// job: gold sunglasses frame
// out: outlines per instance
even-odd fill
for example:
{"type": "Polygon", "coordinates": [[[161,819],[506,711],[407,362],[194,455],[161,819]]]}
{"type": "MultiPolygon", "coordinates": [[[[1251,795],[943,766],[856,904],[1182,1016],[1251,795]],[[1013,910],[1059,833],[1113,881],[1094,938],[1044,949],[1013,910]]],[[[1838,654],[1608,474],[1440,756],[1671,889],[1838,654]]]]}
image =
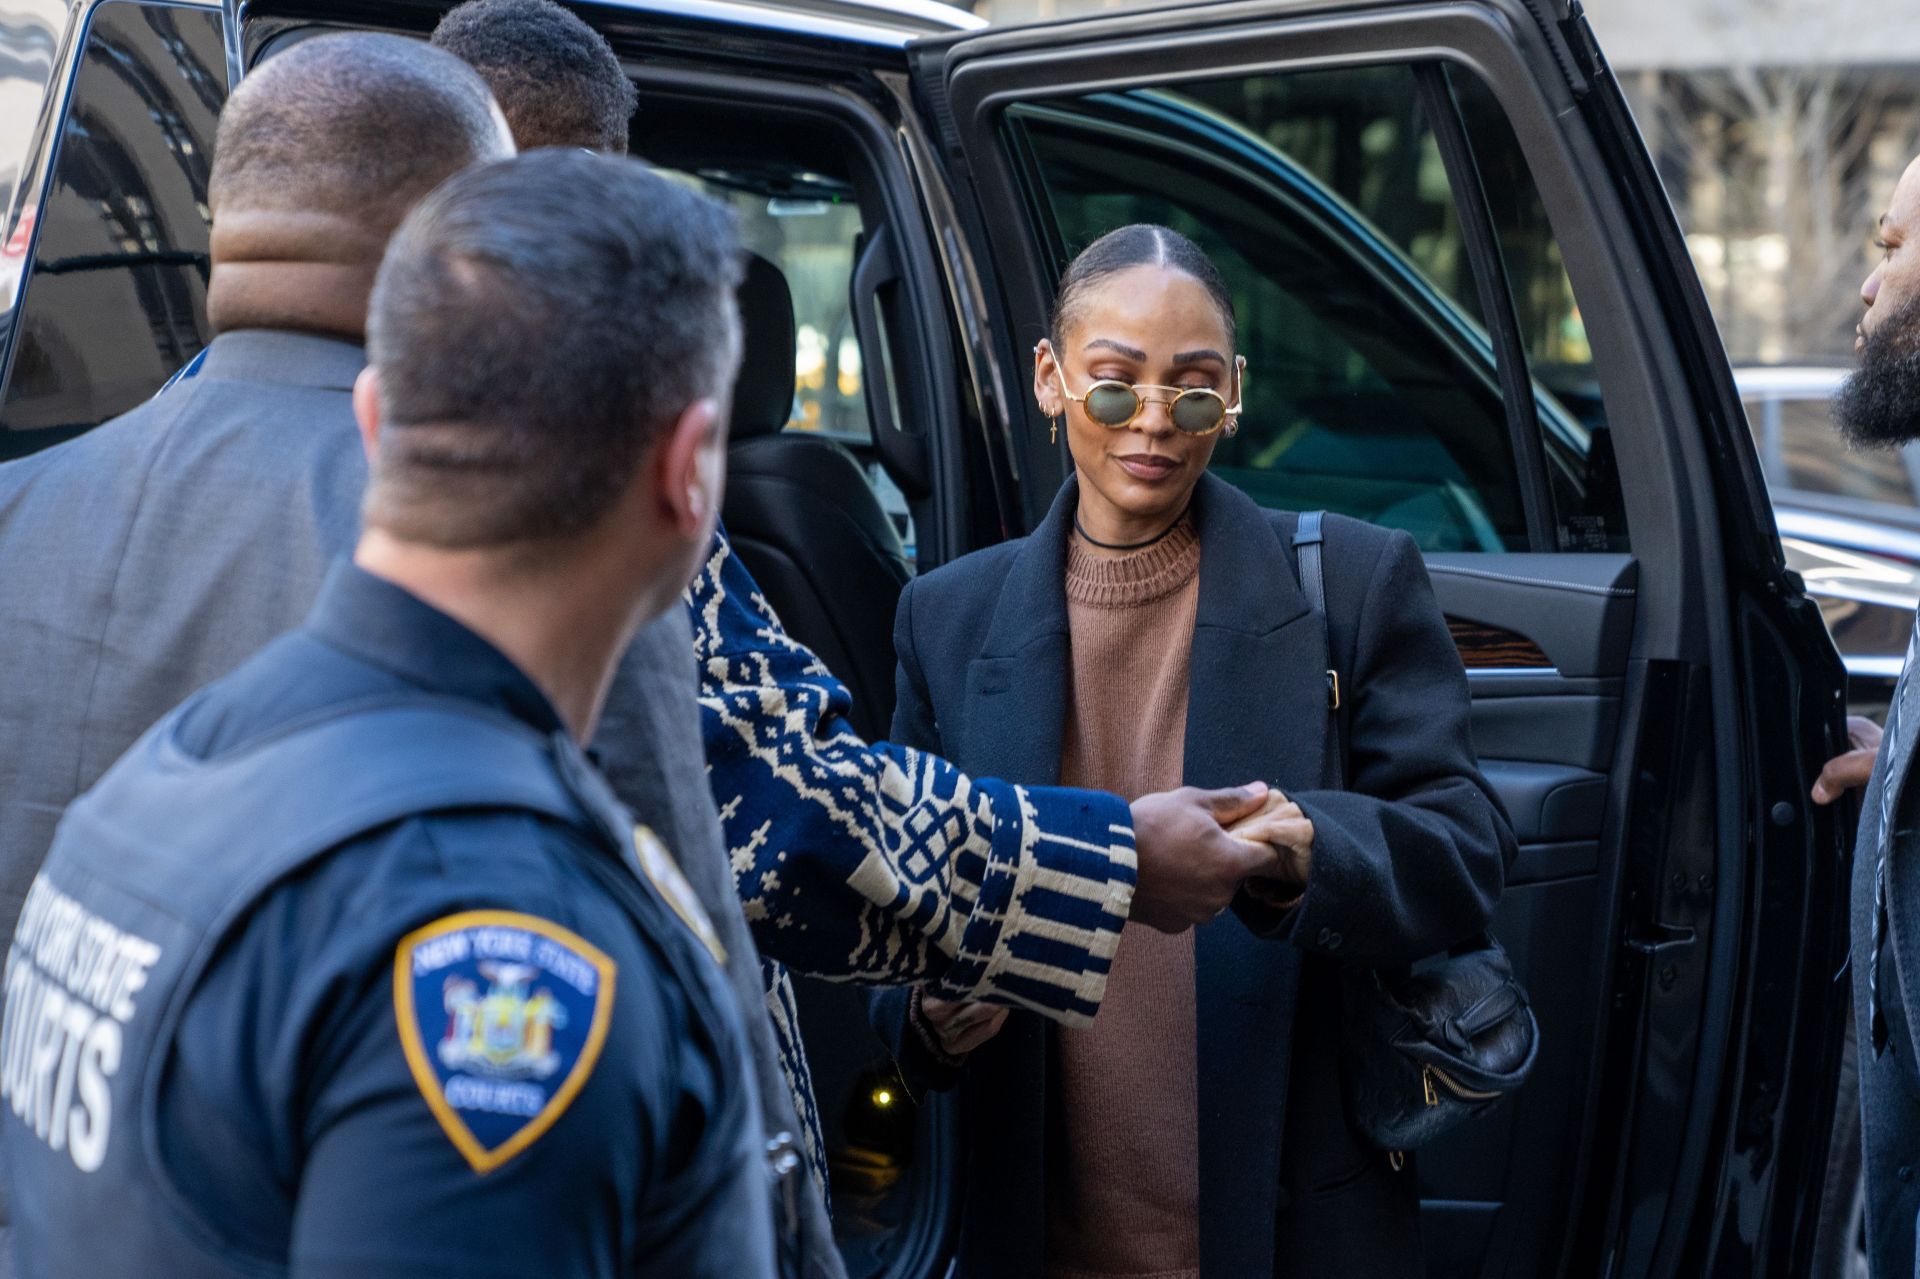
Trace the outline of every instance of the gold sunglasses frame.
{"type": "Polygon", "coordinates": [[[1112,379],[1100,379],[1090,384],[1085,394],[1075,396],[1065,383],[1064,374],[1056,358],[1054,370],[1061,392],[1069,402],[1081,404],[1089,419],[1108,430],[1122,430],[1130,428],[1150,402],[1168,407],[1171,424],[1173,404],[1186,395],[1209,396],[1221,402],[1223,409],[1222,421],[1207,430],[1198,432],[1186,431],[1174,423],[1175,431],[1192,438],[1204,438],[1223,431],[1228,439],[1237,434],[1239,417],[1243,410],[1246,357],[1236,354],[1234,365],[1235,401],[1229,404],[1225,396],[1210,388],[1192,387],[1183,388],[1159,384],[1127,383],[1112,379]],[[1088,397],[1101,386],[1115,386],[1134,393],[1135,410],[1124,422],[1115,424],[1104,422],[1085,408],[1088,397]],[[1144,395],[1146,391],[1171,392],[1171,398],[1151,399],[1144,395]]]}

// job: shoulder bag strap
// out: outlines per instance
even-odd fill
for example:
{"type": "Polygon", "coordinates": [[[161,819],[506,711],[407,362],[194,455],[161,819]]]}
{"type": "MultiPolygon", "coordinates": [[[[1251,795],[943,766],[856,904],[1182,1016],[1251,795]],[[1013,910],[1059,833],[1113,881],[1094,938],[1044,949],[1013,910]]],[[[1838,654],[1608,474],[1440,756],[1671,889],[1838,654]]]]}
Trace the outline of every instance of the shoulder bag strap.
{"type": "Polygon", "coordinates": [[[1324,540],[1324,511],[1300,513],[1292,541],[1300,584],[1313,612],[1321,622],[1327,660],[1329,723],[1333,777],[1336,789],[1345,789],[1348,772],[1346,738],[1344,730],[1345,698],[1334,654],[1326,603],[1322,551],[1324,540]]]}

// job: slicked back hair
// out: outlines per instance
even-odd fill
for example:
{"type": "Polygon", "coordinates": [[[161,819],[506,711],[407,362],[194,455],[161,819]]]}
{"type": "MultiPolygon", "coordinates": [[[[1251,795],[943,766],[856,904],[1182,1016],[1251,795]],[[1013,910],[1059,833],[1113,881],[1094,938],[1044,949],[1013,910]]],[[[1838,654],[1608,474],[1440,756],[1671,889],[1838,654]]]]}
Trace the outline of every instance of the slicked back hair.
{"type": "Polygon", "coordinates": [[[566,537],[592,528],[605,517],[664,428],[703,397],[724,400],[739,359],[739,325],[734,299],[743,266],[733,215],[724,206],[627,158],[549,149],[461,173],[426,199],[396,233],[377,277],[368,318],[370,360],[379,372],[384,422],[365,506],[366,523],[407,541],[451,549],[488,547],[566,537]]]}
{"type": "Polygon", "coordinates": [[[338,214],[384,233],[391,230],[417,201],[453,172],[509,153],[485,82],[463,61],[413,39],[377,33],[334,33],[306,40],[261,64],[233,92],[220,116],[210,179],[210,205],[215,218],[234,211],[338,214]]]}
{"type": "Polygon", "coordinates": [[[1177,231],[1159,224],[1130,224],[1104,234],[1075,257],[1061,277],[1056,293],[1050,332],[1055,349],[1060,349],[1065,333],[1079,322],[1079,309],[1088,291],[1103,279],[1138,266],[1162,266],[1185,273],[1203,286],[1219,309],[1230,341],[1237,337],[1231,292],[1217,267],[1195,242],[1177,231]]]}
{"type": "Polygon", "coordinates": [[[445,15],[432,36],[433,44],[458,56],[479,71],[500,104],[521,150],[565,146],[625,154],[637,93],[608,43],[579,17],[551,0],[468,0],[445,15]]]}

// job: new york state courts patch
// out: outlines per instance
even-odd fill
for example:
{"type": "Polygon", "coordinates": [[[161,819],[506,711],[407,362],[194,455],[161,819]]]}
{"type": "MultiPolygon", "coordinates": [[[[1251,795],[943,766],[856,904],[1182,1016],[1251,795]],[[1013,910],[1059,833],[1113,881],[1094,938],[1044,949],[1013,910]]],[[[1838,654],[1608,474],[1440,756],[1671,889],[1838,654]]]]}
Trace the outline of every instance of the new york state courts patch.
{"type": "Polygon", "coordinates": [[[448,915],[407,934],[396,947],[393,992],[398,1032],[413,1077],[443,1131],[478,1174],[487,1174],[527,1148],[558,1121],[589,1078],[605,1042],[612,1010],[617,965],[589,942],[548,920],[516,912],[485,909],[448,915]]]}

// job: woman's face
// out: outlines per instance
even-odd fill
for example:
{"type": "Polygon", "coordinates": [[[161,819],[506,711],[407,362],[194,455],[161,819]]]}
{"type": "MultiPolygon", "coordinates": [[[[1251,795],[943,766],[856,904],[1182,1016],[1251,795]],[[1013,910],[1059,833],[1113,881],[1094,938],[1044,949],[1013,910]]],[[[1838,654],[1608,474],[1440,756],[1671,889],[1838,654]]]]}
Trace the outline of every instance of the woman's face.
{"type": "Polygon", "coordinates": [[[1058,351],[1044,341],[1036,352],[1035,393],[1043,413],[1065,419],[1070,451],[1081,483],[1079,516],[1088,533],[1101,540],[1132,541],[1155,535],[1183,511],[1220,435],[1195,436],[1175,428],[1165,393],[1154,393],[1128,427],[1111,429],[1088,416],[1084,404],[1065,398],[1060,381],[1076,397],[1100,380],[1215,390],[1231,404],[1237,402],[1231,341],[1226,324],[1211,294],[1194,278],[1173,268],[1145,265],[1118,272],[1087,287],[1073,307],[1058,351]]]}

